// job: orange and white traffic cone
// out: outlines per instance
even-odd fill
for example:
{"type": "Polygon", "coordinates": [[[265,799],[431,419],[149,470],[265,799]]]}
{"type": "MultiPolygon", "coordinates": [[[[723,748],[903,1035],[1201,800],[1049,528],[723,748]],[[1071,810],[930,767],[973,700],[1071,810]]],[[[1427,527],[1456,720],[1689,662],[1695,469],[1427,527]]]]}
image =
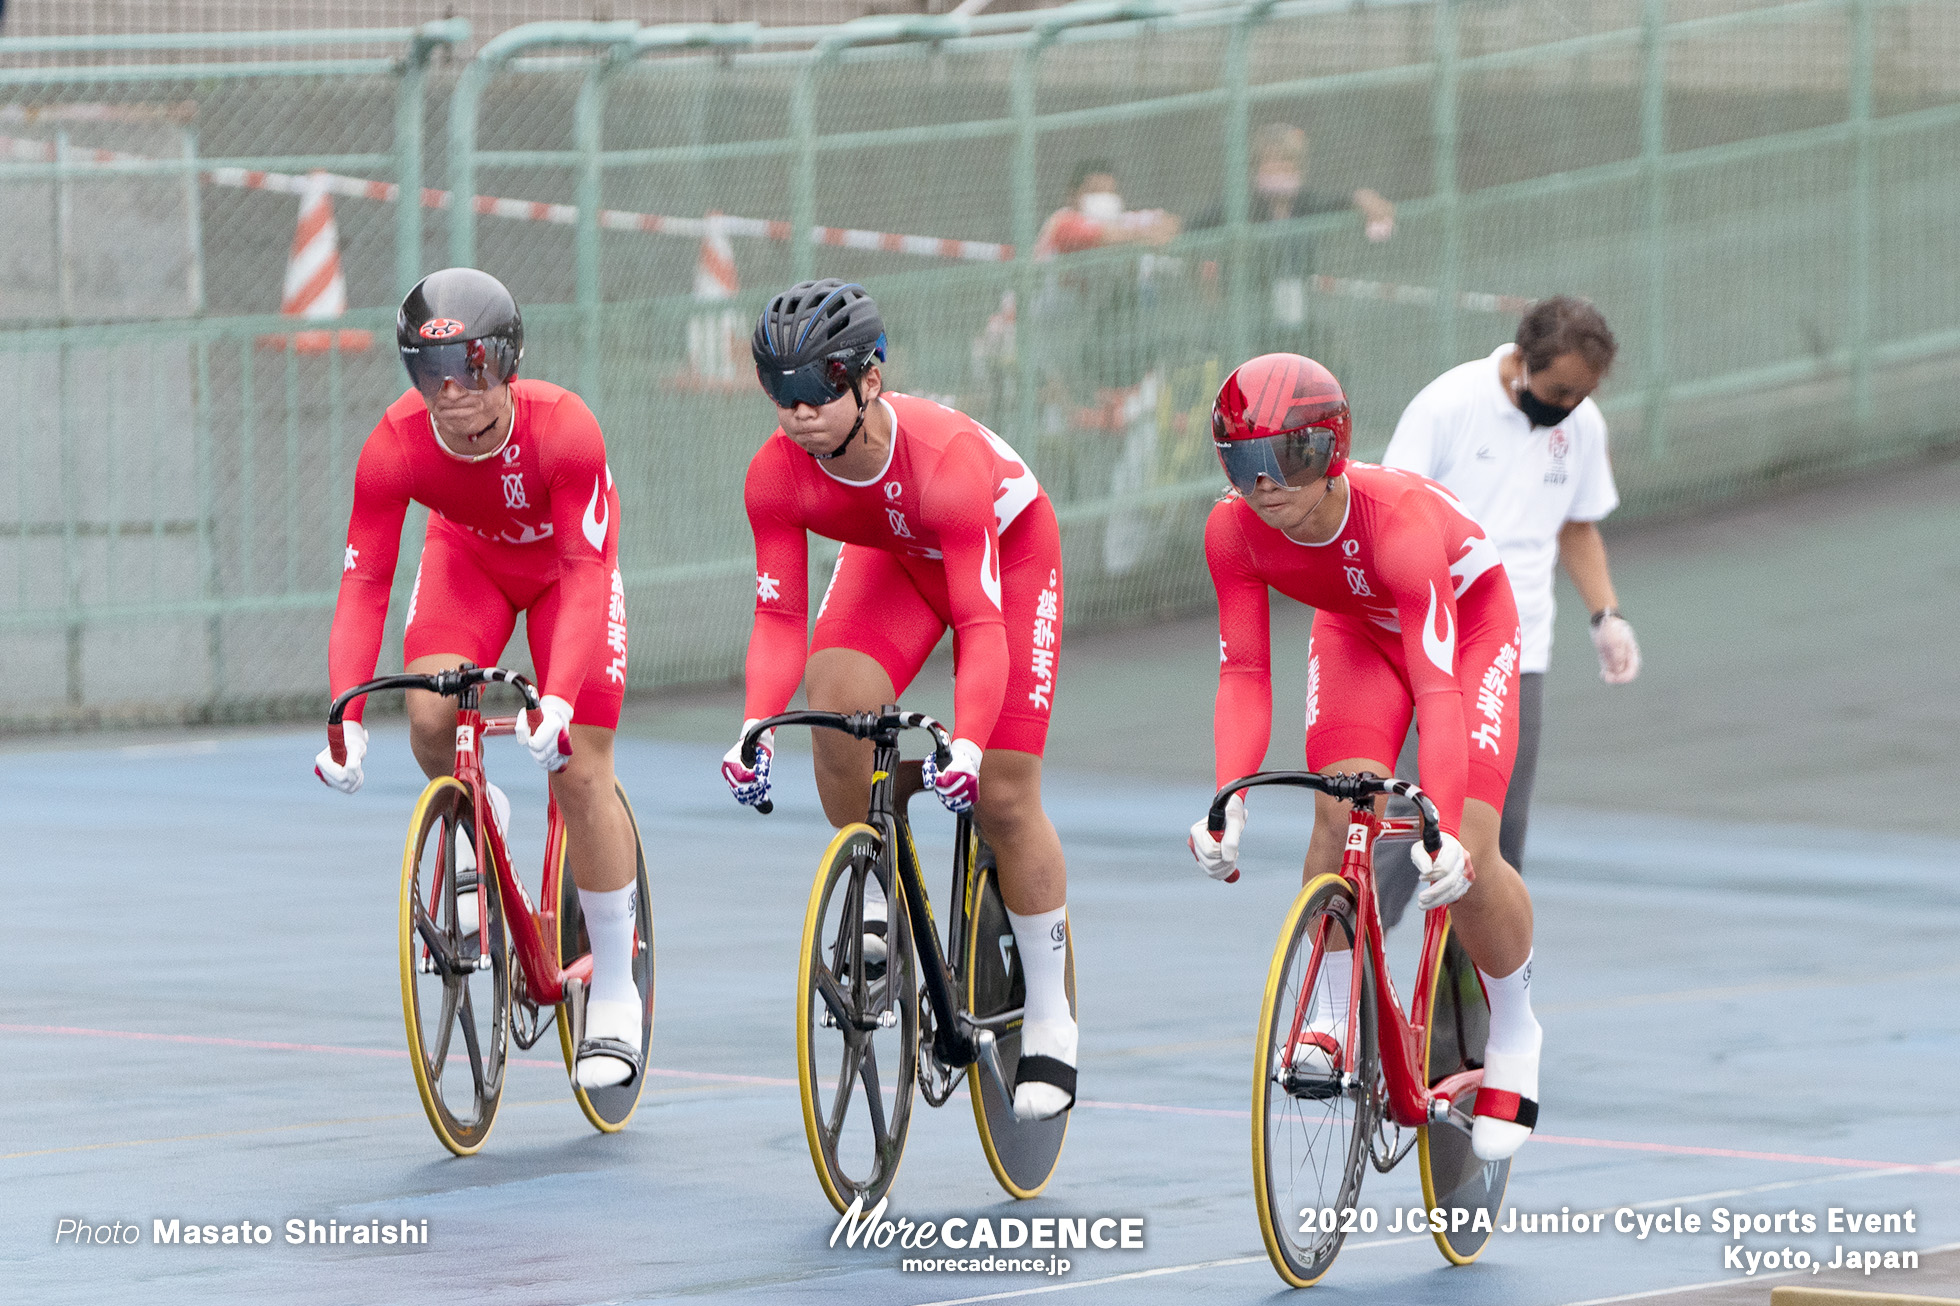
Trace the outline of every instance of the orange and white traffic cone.
{"type": "MultiPolygon", "coordinates": [[[[347,304],[346,283],[339,256],[337,231],[325,173],[317,170],[309,175],[305,190],[301,193],[297,226],[284,279],[281,314],[310,321],[335,320],[344,314],[347,304]]],[[[333,348],[336,335],[341,350],[365,350],[372,345],[372,333],[365,330],[302,330],[291,337],[291,347],[301,353],[324,353],[333,348]]],[[[287,336],[269,336],[260,343],[286,348],[287,336]]]]}
{"type": "MultiPolygon", "coordinates": [[[[688,322],[688,366],[694,383],[704,388],[733,388],[743,371],[739,365],[744,356],[742,312],[730,306],[695,313],[688,322]]],[[[732,246],[720,222],[721,215],[710,213],[707,218],[698,253],[693,292],[694,301],[702,305],[726,305],[740,293],[732,246]]]]}

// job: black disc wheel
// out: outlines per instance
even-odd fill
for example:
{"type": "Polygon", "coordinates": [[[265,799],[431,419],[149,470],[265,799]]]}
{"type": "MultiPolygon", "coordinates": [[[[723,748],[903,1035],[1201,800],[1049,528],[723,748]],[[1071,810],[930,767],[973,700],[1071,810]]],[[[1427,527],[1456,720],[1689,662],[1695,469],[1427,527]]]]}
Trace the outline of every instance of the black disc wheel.
{"type": "Polygon", "coordinates": [[[1378,1105],[1379,1066],[1372,970],[1363,959],[1356,1029],[1348,1031],[1344,1023],[1321,1044],[1305,1029],[1317,1012],[1338,1008],[1326,999],[1331,975],[1353,966],[1356,910],[1352,887],[1338,875],[1316,876],[1298,895],[1281,932],[1269,970],[1256,1041],[1252,1120],[1253,1168],[1262,1234],[1275,1271],[1292,1287],[1309,1287],[1327,1274],[1348,1232],[1347,1215],[1356,1209],[1378,1105]],[[1361,1041],[1354,1072],[1341,1072],[1341,1052],[1354,1037],[1361,1041]]]}
{"type": "Polygon", "coordinates": [[[813,1163],[826,1196],[840,1213],[860,1198],[866,1211],[885,1196],[897,1174],[909,1126],[919,1059],[918,975],[902,888],[882,858],[881,835],[859,822],[841,829],[823,855],[807,906],[799,960],[797,1050],[803,1117],[813,1163]]]}
{"type": "MultiPolygon", "coordinates": [[[[962,968],[963,998],[967,1013],[979,1028],[994,1030],[1001,1069],[1010,1088],[1014,1084],[1021,1052],[1021,1012],[1025,1004],[1025,978],[1014,934],[998,889],[996,868],[975,857],[971,864],[979,865],[969,882],[967,946],[962,968]]],[[[1046,1187],[1058,1163],[1072,1110],[1042,1121],[1021,1121],[989,1073],[977,1063],[968,1069],[968,1087],[983,1148],[998,1183],[1015,1198],[1033,1198],[1046,1187]]],[[[1065,981],[1072,1016],[1076,998],[1071,936],[1065,961],[1065,981]]]]}
{"type": "Polygon", "coordinates": [[[405,849],[399,913],[398,944],[406,1034],[418,1089],[430,1123],[444,1146],[459,1156],[479,1151],[492,1129],[504,1082],[509,1032],[509,953],[497,877],[478,864],[474,842],[475,812],[466,786],[448,776],[429,782],[415,808],[405,849]]]}
{"type": "MultiPolygon", "coordinates": [[[[1419,1130],[1418,1151],[1425,1206],[1452,1212],[1449,1231],[1432,1234],[1444,1256],[1454,1264],[1469,1264],[1481,1254],[1499,1220],[1512,1160],[1482,1161],[1471,1150],[1470,1126],[1474,1117],[1475,1091],[1460,1095],[1451,1105],[1450,1119],[1426,1124],[1419,1130]],[[1454,1215],[1458,1210],[1470,1212],[1463,1220],[1454,1215]]],[[[1463,1070],[1481,1068],[1489,1025],[1488,1003],[1474,966],[1450,930],[1429,975],[1422,977],[1430,991],[1430,1018],[1426,1043],[1425,1083],[1432,1086],[1463,1070]]]]}
{"type": "MultiPolygon", "coordinates": [[[[640,1045],[644,1065],[650,1065],[650,1040],[654,1017],[655,960],[649,877],[639,829],[624,788],[616,782],[616,789],[632,830],[636,879],[634,953],[631,971],[642,1005],[640,1045]]],[[[583,921],[573,868],[577,852],[561,841],[556,911],[558,956],[561,968],[590,952],[590,940],[583,921]]],[[[625,1084],[587,1090],[571,1080],[575,1099],[589,1122],[601,1132],[612,1133],[624,1128],[637,1108],[647,1076],[643,1073],[625,1084]]],[[[571,1037],[572,1023],[562,1002],[556,1011],[561,1049],[569,1077],[574,1073],[576,1050],[571,1037]]]]}

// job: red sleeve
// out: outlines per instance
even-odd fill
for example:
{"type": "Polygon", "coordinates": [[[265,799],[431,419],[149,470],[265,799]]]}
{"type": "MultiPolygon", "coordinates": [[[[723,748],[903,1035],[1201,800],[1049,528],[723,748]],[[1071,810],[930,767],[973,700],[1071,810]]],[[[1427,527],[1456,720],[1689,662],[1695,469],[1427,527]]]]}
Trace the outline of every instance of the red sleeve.
{"type": "Polygon", "coordinates": [[[1236,500],[1228,500],[1215,505],[1206,524],[1205,551],[1217,596],[1220,640],[1219,682],[1214,715],[1215,783],[1219,786],[1262,767],[1270,739],[1272,708],[1270,665],[1270,593],[1266,582],[1256,574],[1236,516],[1236,500]]]}
{"type": "Polygon", "coordinates": [[[1374,561],[1396,604],[1406,669],[1415,700],[1420,784],[1437,805],[1444,829],[1453,834],[1459,833],[1467,784],[1468,734],[1461,689],[1456,677],[1460,625],[1441,518],[1442,500],[1424,490],[1404,495],[1386,524],[1384,536],[1375,543],[1374,561]]]}
{"type": "MultiPolygon", "coordinates": [[[[601,430],[593,414],[577,395],[567,392],[554,404],[539,439],[540,469],[546,483],[560,565],[561,606],[552,634],[549,681],[541,690],[575,705],[587,677],[604,673],[611,574],[617,564],[618,497],[613,488],[601,430]]],[[[609,672],[623,677],[616,667],[609,672]]]]}
{"type": "MultiPolygon", "coordinates": [[[[374,677],[410,493],[410,475],[394,439],[388,419],[384,417],[368,438],[359,457],[339,591],[329,639],[329,679],[334,695],[374,677]]],[[[366,701],[363,697],[348,707],[345,719],[361,721],[366,701]]]]}
{"type": "Polygon", "coordinates": [[[808,633],[808,537],[799,507],[794,468],[785,463],[783,442],[772,437],[751,460],[744,489],[745,504],[755,542],[756,572],[755,618],[745,660],[745,718],[758,719],[784,712],[801,681],[807,657],[808,633]]]}
{"type": "Polygon", "coordinates": [[[1064,254],[1097,247],[1102,244],[1104,237],[1104,224],[1085,216],[1075,209],[1065,208],[1053,213],[1045,225],[1037,244],[1052,253],[1064,254]]]}
{"type": "Polygon", "coordinates": [[[985,749],[1004,703],[1008,666],[1006,629],[1001,607],[1000,546],[994,511],[993,452],[976,433],[954,437],[921,493],[921,519],[937,533],[945,569],[949,610],[956,639],[954,735],[985,749]]]}

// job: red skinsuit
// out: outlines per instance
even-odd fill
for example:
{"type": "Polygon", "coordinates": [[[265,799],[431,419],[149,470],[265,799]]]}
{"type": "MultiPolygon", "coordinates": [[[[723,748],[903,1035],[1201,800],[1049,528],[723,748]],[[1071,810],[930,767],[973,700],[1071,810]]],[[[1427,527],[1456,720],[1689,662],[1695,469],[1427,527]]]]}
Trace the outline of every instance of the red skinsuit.
{"type": "Polygon", "coordinates": [[[1419,778],[1452,835],[1459,831],[1466,796],[1501,807],[1514,756],[1517,716],[1514,688],[1520,641],[1515,603],[1495,547],[1445,488],[1413,473],[1350,461],[1348,512],[1337,534],[1323,545],[1303,545],[1266,525],[1237,494],[1217,504],[1208,519],[1205,550],[1219,600],[1221,659],[1214,729],[1218,785],[1261,768],[1269,740],[1271,716],[1269,587],[1316,609],[1310,652],[1307,765],[1316,771],[1356,756],[1394,765],[1413,710],[1419,733],[1419,778]]]}
{"type": "Polygon", "coordinates": [[[842,481],[777,429],[750,463],[744,495],[756,546],[757,599],[746,665],[746,717],[761,718],[783,712],[801,681],[806,661],[808,531],[844,542],[837,568],[820,609],[813,647],[852,647],[876,658],[901,693],[949,624],[956,636],[954,734],[977,744],[1041,753],[1053,694],[1061,619],[1060,540],[1052,508],[1030,470],[1004,441],[967,416],[928,400],[890,392],[881,397],[893,422],[893,449],[884,471],[862,484],[842,481]]]}
{"type": "MultiPolygon", "coordinates": [[[[527,632],[542,692],[568,701],[577,723],[615,728],[624,687],[626,646],[624,598],[617,565],[619,505],[597,420],[577,395],[549,383],[520,379],[511,383],[514,417],[511,437],[497,456],[468,463],[439,446],[423,397],[412,389],[391,405],[367,440],[359,457],[342,579],[329,646],[330,680],[336,693],[371,677],[377,661],[406,508],[412,498],[431,510],[404,638],[404,661],[436,653],[460,653],[480,665],[495,664],[510,636],[517,611],[528,611],[527,632]]],[[[359,720],[365,699],[346,713],[359,720]]]]}

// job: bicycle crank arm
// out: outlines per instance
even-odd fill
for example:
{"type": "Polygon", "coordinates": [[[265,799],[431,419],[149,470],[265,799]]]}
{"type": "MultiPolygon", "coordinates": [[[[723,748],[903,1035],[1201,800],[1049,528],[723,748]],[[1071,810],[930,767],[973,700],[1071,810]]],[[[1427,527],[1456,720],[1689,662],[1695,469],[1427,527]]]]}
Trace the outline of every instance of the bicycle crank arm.
{"type": "Polygon", "coordinates": [[[1003,1100],[1012,1103],[1014,1099],[1014,1088],[1008,1082],[1000,1062],[997,1040],[993,1030],[981,1029],[974,1034],[975,1061],[980,1065],[999,1091],[1003,1100]]]}

